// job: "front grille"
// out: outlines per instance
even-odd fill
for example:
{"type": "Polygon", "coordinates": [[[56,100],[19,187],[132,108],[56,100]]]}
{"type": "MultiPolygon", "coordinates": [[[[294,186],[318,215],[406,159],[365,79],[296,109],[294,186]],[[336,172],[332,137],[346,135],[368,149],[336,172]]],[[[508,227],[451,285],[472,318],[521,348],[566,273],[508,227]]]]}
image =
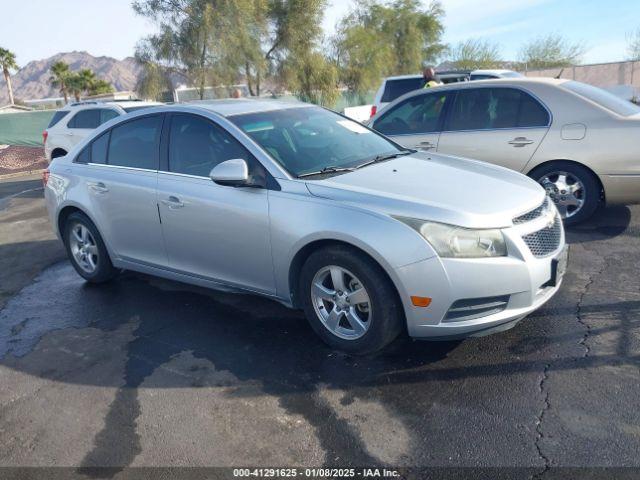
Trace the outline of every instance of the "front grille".
{"type": "Polygon", "coordinates": [[[522,237],[532,253],[536,257],[544,257],[553,253],[559,248],[562,234],[562,223],[559,215],[556,215],[553,225],[542,229],[522,237]]]}
{"type": "Polygon", "coordinates": [[[474,319],[498,313],[506,309],[509,299],[509,294],[502,296],[465,299],[457,300],[451,305],[444,318],[443,322],[456,322],[474,319]]]}
{"type": "Polygon", "coordinates": [[[543,215],[547,210],[550,206],[549,203],[549,199],[550,198],[546,197],[542,204],[538,207],[524,214],[513,219],[513,224],[515,225],[525,223],[536,219],[543,215]]]}

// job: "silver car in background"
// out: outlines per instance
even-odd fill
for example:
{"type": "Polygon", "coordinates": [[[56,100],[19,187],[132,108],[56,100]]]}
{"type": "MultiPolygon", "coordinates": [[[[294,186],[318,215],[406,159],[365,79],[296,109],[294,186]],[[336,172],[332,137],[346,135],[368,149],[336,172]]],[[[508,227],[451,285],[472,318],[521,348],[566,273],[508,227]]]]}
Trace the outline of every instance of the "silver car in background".
{"type": "Polygon", "coordinates": [[[332,112],[308,104],[250,100],[235,100],[196,105],[153,108],[107,122],[66,156],[53,160],[44,192],[51,221],[65,245],[72,265],[85,280],[98,283],[113,278],[118,269],[127,269],[212,288],[234,289],[268,296],[290,307],[303,309],[313,329],[328,345],[361,354],[381,349],[403,331],[417,338],[451,338],[485,334],[506,329],[551,298],[560,286],[566,266],[564,232],[558,212],[537,183],[519,173],[484,163],[407,150],[360,124],[332,112]]]}
{"type": "Polygon", "coordinates": [[[400,97],[377,114],[369,123],[373,128],[406,147],[481,160],[512,169],[528,175],[543,186],[558,208],[567,225],[578,223],[590,217],[602,201],[608,204],[630,204],[640,202],[640,155],[638,147],[640,136],[640,107],[598,88],[575,81],[540,78],[510,78],[461,83],[413,92],[400,97]]]}

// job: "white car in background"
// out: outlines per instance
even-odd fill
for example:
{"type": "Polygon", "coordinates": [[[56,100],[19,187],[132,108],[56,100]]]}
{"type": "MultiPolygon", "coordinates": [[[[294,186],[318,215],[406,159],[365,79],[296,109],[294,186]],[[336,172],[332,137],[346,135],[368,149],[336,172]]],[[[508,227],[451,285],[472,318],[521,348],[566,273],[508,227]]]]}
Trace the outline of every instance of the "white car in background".
{"type": "Polygon", "coordinates": [[[540,183],[554,202],[567,224],[577,223],[590,217],[602,201],[608,204],[631,204],[640,202],[640,157],[638,153],[638,140],[640,136],[640,107],[596,87],[570,80],[523,77],[452,84],[408,93],[383,109],[370,121],[370,126],[406,147],[485,161],[524,173],[540,183]]]}
{"type": "Polygon", "coordinates": [[[153,106],[161,105],[162,103],[133,100],[126,101],[111,101],[107,102],[89,101],[84,101],[72,103],[55,112],[47,128],[43,133],[44,150],[46,159],[50,163],[52,159],[66,155],[73,147],[90,134],[93,130],[107,121],[130,112],[153,106]]]}

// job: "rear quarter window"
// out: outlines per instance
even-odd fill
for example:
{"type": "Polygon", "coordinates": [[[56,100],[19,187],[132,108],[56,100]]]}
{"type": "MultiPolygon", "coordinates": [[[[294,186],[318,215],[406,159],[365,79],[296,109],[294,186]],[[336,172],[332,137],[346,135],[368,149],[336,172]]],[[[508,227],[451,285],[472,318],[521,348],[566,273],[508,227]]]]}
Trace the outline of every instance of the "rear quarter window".
{"type": "Polygon", "coordinates": [[[57,124],[65,117],[71,112],[68,111],[57,111],[52,118],[47,127],[47,128],[51,128],[57,124]]]}

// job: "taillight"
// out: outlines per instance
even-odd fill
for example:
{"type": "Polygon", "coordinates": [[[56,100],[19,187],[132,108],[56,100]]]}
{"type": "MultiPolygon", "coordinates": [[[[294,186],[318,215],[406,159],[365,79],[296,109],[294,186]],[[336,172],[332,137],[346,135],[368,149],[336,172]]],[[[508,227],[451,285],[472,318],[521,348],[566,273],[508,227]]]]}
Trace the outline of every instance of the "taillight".
{"type": "Polygon", "coordinates": [[[377,112],[377,107],[376,105],[372,105],[371,109],[370,118],[372,118],[377,112]]]}
{"type": "Polygon", "coordinates": [[[42,132],[43,140],[43,144],[46,144],[46,139],[47,141],[48,134],[47,130],[45,130],[42,132]]]}
{"type": "Polygon", "coordinates": [[[49,169],[46,169],[42,171],[42,178],[43,186],[46,187],[49,179],[50,173],[49,169]]]}

